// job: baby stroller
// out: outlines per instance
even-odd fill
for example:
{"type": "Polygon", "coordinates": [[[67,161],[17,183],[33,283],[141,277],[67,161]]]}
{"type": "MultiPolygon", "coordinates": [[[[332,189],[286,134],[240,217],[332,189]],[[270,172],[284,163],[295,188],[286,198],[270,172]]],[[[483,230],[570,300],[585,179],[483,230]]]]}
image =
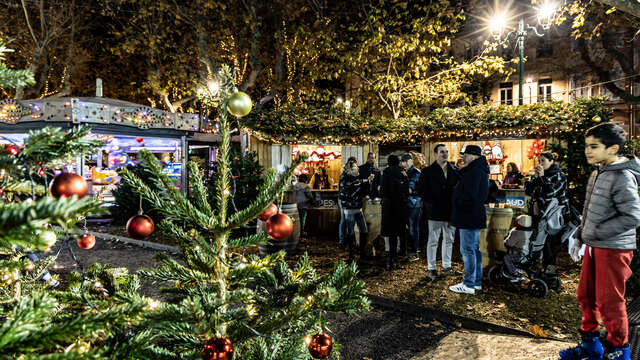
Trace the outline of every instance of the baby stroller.
{"type": "MultiPolygon", "coordinates": [[[[503,259],[503,263],[493,266],[488,273],[489,280],[495,284],[520,283],[526,276],[529,280],[527,287],[530,296],[541,298],[545,297],[550,289],[557,291],[561,285],[559,277],[555,274],[548,274],[538,265],[542,256],[542,250],[549,233],[544,214],[537,229],[532,228],[532,218],[528,215],[521,215],[516,218],[516,227],[512,228],[505,240],[505,245],[507,252],[503,259]]],[[[558,234],[556,232],[550,235],[558,234]]]]}

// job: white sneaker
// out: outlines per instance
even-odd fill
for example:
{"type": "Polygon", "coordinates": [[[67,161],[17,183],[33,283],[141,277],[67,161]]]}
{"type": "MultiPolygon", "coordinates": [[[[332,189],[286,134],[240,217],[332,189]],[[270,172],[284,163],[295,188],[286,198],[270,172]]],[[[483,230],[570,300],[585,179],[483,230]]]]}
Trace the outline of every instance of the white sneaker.
{"type": "Polygon", "coordinates": [[[480,285],[478,286],[474,286],[474,289],[480,291],[478,290],[482,290],[482,286],[480,285]]]}
{"type": "Polygon", "coordinates": [[[468,294],[475,294],[475,289],[473,288],[467,287],[464,283],[460,283],[449,287],[449,290],[457,293],[468,294]]]}

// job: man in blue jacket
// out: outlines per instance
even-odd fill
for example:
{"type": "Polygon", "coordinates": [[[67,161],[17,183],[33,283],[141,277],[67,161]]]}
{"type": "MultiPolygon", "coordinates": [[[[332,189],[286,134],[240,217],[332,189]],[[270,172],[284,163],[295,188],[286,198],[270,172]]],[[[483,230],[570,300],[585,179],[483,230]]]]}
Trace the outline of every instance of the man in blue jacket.
{"type": "Polygon", "coordinates": [[[461,283],[452,286],[448,289],[454,292],[466,294],[474,294],[476,290],[482,290],[482,257],[479,248],[480,230],[486,227],[486,214],[485,201],[488,195],[488,182],[489,168],[486,158],[482,155],[481,148],[476,145],[467,145],[462,154],[464,161],[464,165],[459,171],[460,179],[454,190],[453,203],[452,223],[460,232],[460,248],[464,264],[465,273],[461,283]]]}
{"type": "Polygon", "coordinates": [[[414,252],[409,259],[409,261],[415,261],[419,259],[418,256],[423,246],[423,240],[420,236],[420,224],[422,205],[422,201],[418,184],[421,172],[413,166],[413,158],[411,154],[406,153],[402,155],[400,165],[407,173],[409,189],[409,194],[407,202],[407,208],[409,233],[413,240],[413,250],[414,252]]]}

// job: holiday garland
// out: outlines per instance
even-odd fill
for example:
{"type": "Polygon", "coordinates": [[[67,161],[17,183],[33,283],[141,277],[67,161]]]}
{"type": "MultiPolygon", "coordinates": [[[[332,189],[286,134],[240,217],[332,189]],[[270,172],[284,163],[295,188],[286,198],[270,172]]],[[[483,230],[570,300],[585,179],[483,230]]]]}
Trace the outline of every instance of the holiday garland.
{"type": "Polygon", "coordinates": [[[518,106],[502,105],[498,106],[480,105],[451,108],[437,108],[426,116],[394,119],[363,114],[356,109],[347,109],[343,106],[335,106],[322,108],[285,106],[280,109],[256,111],[241,120],[241,124],[248,129],[260,140],[277,143],[366,143],[370,142],[383,143],[398,141],[411,141],[418,142],[425,138],[450,139],[505,138],[509,137],[522,138],[550,137],[582,128],[582,124],[597,116],[605,121],[610,117],[611,111],[601,96],[588,99],[578,99],[570,104],[557,101],[518,106]]]}

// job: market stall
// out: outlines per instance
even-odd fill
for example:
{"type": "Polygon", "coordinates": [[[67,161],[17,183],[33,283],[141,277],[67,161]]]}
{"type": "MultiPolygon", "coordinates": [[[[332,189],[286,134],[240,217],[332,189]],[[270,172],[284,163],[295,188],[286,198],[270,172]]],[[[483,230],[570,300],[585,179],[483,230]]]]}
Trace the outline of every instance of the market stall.
{"type": "Polygon", "coordinates": [[[110,200],[109,191],[118,184],[117,169],[137,162],[136,153],[140,150],[145,149],[155,154],[169,176],[175,179],[177,188],[183,188],[187,180],[183,170],[191,150],[190,141],[194,141],[194,151],[211,161],[215,160],[215,152],[212,146],[217,140],[217,136],[210,131],[210,121],[195,114],[172,113],[120,100],[99,97],[22,100],[7,99],[0,101],[0,140],[22,143],[30,130],[42,128],[46,126],[69,128],[78,124],[91,124],[92,134],[102,141],[103,146],[96,154],[90,154],[88,158],[70,159],[68,166],[69,170],[84,176],[92,186],[92,192],[101,196],[105,200],[110,200]]]}

